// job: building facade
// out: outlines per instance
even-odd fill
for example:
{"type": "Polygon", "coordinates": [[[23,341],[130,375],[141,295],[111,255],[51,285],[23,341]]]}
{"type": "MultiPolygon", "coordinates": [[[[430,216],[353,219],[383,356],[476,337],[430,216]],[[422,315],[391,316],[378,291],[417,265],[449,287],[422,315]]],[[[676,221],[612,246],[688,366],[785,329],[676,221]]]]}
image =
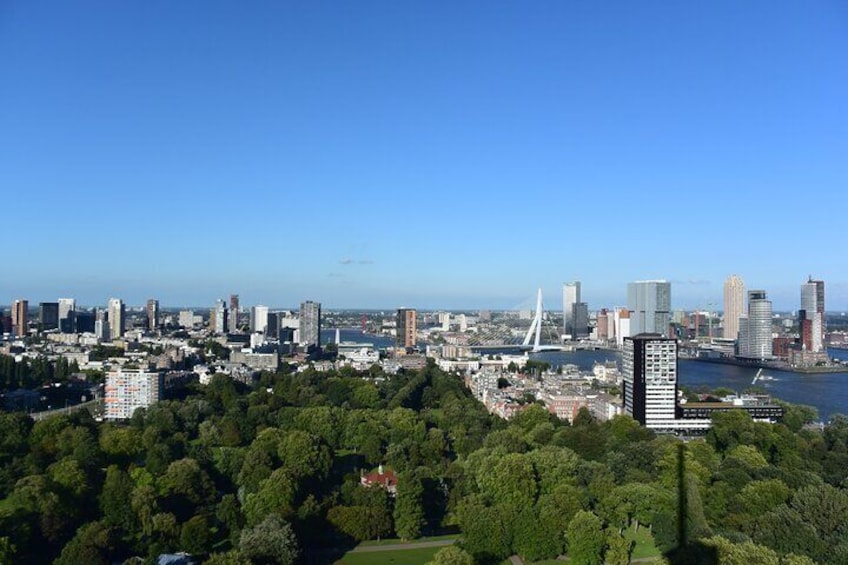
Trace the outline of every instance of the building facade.
{"type": "Polygon", "coordinates": [[[123,336],[125,331],[125,306],[121,299],[111,298],[108,303],[107,314],[108,318],[110,339],[115,339],[123,336]]]}
{"type": "Polygon", "coordinates": [[[658,430],[675,429],[678,372],[677,353],[677,343],[675,339],[668,339],[656,333],[648,334],[643,333],[632,337],[625,338],[622,356],[623,411],[647,428],[658,430]]]}
{"type": "Polygon", "coordinates": [[[266,333],[268,328],[269,314],[269,310],[268,306],[258,305],[250,308],[250,333],[266,333]]]}
{"type": "Polygon", "coordinates": [[[76,324],[76,310],[75,299],[67,298],[61,298],[58,300],[59,308],[59,328],[62,333],[76,333],[77,329],[76,324]]]}
{"type": "Polygon", "coordinates": [[[39,304],[39,331],[55,330],[59,328],[59,302],[43,302],[39,304]]]}
{"type": "Polygon", "coordinates": [[[665,336],[669,336],[669,327],[671,319],[671,286],[669,282],[662,280],[649,280],[628,283],[628,308],[631,313],[630,329],[633,336],[642,333],[656,333],[665,336]]]}
{"type": "Polygon", "coordinates": [[[417,324],[417,313],[415,309],[399,308],[396,315],[396,350],[405,350],[409,348],[414,348],[416,344],[417,324]]]}
{"type": "Polygon", "coordinates": [[[745,291],[744,282],[739,276],[732,274],[727,279],[724,284],[723,309],[723,337],[726,339],[738,339],[739,329],[739,321],[745,314],[745,291]]]}
{"type": "Polygon", "coordinates": [[[320,346],[321,330],[321,303],[311,301],[307,301],[300,304],[299,333],[299,341],[301,345],[310,346],[320,346]]]}
{"type": "Polygon", "coordinates": [[[737,347],[739,357],[754,359],[769,359],[773,357],[772,342],[772,320],[773,314],[771,301],[767,297],[766,290],[753,290],[748,292],[748,314],[740,319],[739,337],[737,347]]]}
{"type": "Polygon", "coordinates": [[[215,306],[210,313],[210,329],[217,334],[223,334],[227,333],[229,327],[228,322],[228,312],[226,304],[223,299],[217,299],[215,306]]]}
{"type": "Polygon", "coordinates": [[[801,307],[798,313],[801,337],[801,345],[803,350],[816,353],[824,351],[825,347],[824,335],[825,331],[825,296],[824,281],[814,280],[810,277],[807,282],[801,285],[801,307]]]}
{"type": "Polygon", "coordinates": [[[572,282],[563,284],[563,333],[566,339],[577,339],[576,335],[574,313],[574,305],[581,303],[581,284],[578,280],[572,282]]]}
{"type": "Polygon", "coordinates": [[[164,376],[159,373],[125,369],[118,369],[107,374],[105,389],[105,418],[112,420],[122,420],[129,419],[137,408],[146,408],[161,400],[164,387],[164,376]]]}
{"type": "Polygon", "coordinates": [[[159,301],[155,299],[149,299],[146,304],[147,324],[148,330],[153,331],[158,330],[160,323],[160,316],[159,301]]]}
{"type": "Polygon", "coordinates": [[[15,336],[22,337],[26,335],[28,330],[28,300],[21,299],[13,301],[11,316],[12,332],[15,336]]]}

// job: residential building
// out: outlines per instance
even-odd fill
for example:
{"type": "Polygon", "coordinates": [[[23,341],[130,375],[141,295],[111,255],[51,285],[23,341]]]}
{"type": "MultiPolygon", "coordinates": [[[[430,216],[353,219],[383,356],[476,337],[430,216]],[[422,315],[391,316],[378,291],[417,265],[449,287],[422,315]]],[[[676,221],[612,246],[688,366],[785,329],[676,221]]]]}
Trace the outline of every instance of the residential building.
{"type": "Polygon", "coordinates": [[[107,311],[109,327],[109,335],[112,340],[123,336],[125,331],[125,321],[126,317],[125,310],[125,306],[121,299],[111,298],[108,302],[108,306],[107,311]]]}
{"type": "Polygon", "coordinates": [[[153,331],[158,330],[160,323],[160,316],[159,301],[155,299],[150,299],[147,301],[146,308],[148,330],[153,331]]]}
{"type": "Polygon", "coordinates": [[[111,420],[122,420],[129,419],[137,408],[146,408],[161,400],[164,387],[164,376],[159,373],[119,368],[115,371],[111,371],[107,374],[105,389],[105,418],[111,420]]]}
{"type": "Polygon", "coordinates": [[[825,331],[825,296],[824,281],[809,278],[807,282],[801,285],[801,307],[798,313],[801,337],[801,345],[803,350],[816,353],[824,351],[825,347],[824,335],[825,331]]]}
{"type": "Polygon", "coordinates": [[[766,290],[753,290],[748,292],[748,314],[740,319],[739,336],[737,346],[738,356],[743,358],[760,359],[768,359],[773,357],[772,344],[772,302],[768,300],[766,290]]]}
{"type": "Polygon", "coordinates": [[[299,333],[299,343],[308,347],[313,346],[320,347],[321,329],[321,305],[319,302],[307,301],[300,304],[299,333]]]}
{"type": "Polygon", "coordinates": [[[657,333],[665,336],[669,336],[669,328],[671,317],[671,286],[669,282],[662,280],[647,280],[628,283],[628,307],[631,313],[630,329],[633,336],[642,333],[657,333]]]}
{"type": "Polygon", "coordinates": [[[738,340],[739,328],[739,321],[745,314],[744,306],[745,290],[744,282],[739,276],[732,274],[727,279],[724,284],[723,311],[723,337],[726,339],[738,340]]]}
{"type": "Polygon", "coordinates": [[[666,338],[657,333],[642,333],[632,337],[625,338],[622,358],[623,396],[623,410],[645,427],[658,430],[675,429],[678,368],[677,357],[677,340],[666,338]]]}
{"type": "Polygon", "coordinates": [[[616,308],[614,312],[614,322],[616,344],[618,348],[623,348],[623,340],[631,335],[630,316],[630,311],[626,308],[616,308]]]}
{"type": "Polygon", "coordinates": [[[13,301],[11,315],[12,333],[16,336],[21,337],[26,335],[28,330],[28,301],[23,299],[13,301]]]}
{"type": "Polygon", "coordinates": [[[240,313],[239,294],[231,294],[229,298],[229,318],[228,331],[233,332],[239,332],[239,317],[240,313]]]}
{"type": "Polygon", "coordinates": [[[396,351],[404,350],[415,347],[416,343],[417,325],[417,312],[415,309],[403,308],[398,308],[396,316],[396,351]]]}

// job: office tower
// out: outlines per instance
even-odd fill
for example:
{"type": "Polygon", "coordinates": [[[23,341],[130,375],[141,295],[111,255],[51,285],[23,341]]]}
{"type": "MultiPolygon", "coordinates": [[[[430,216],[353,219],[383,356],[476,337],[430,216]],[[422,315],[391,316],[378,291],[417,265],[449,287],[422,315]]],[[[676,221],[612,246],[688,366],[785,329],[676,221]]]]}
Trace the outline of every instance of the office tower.
{"type": "Polygon", "coordinates": [[[571,317],[572,331],[571,335],[574,340],[587,338],[589,334],[589,322],[588,305],[584,302],[579,302],[572,304],[572,313],[571,317]]]}
{"type": "Polygon", "coordinates": [[[94,312],[88,311],[76,311],[73,318],[74,332],[79,333],[91,333],[95,332],[96,317],[94,312]]]}
{"type": "Polygon", "coordinates": [[[153,331],[157,330],[159,326],[159,319],[160,315],[159,306],[159,301],[155,299],[149,299],[146,304],[147,323],[148,330],[153,331]]]}
{"type": "Polygon", "coordinates": [[[669,282],[662,280],[648,280],[628,283],[628,307],[631,312],[630,325],[632,335],[637,335],[641,333],[657,333],[668,337],[671,314],[671,287],[669,282]]]}
{"type": "Polygon", "coordinates": [[[467,322],[467,318],[465,314],[460,314],[457,318],[459,326],[459,332],[464,333],[467,331],[468,327],[467,322]]]}
{"type": "Polygon", "coordinates": [[[105,418],[111,420],[125,420],[130,418],[136,409],[142,407],[146,408],[161,400],[164,387],[164,378],[162,374],[120,368],[115,371],[111,371],[107,374],[105,389],[105,418]]]}
{"type": "Polygon", "coordinates": [[[110,323],[108,319],[108,311],[99,308],[94,314],[94,333],[97,338],[102,341],[108,341],[111,339],[110,330],[110,323]]]}
{"type": "Polygon", "coordinates": [[[77,332],[76,312],[75,300],[71,298],[61,298],[58,300],[59,308],[59,328],[62,333],[73,333],[77,332]]]}
{"type": "Polygon", "coordinates": [[[27,334],[28,326],[28,300],[15,300],[12,305],[11,321],[12,325],[12,332],[15,336],[22,337],[27,334]]]}
{"type": "Polygon", "coordinates": [[[250,313],[250,333],[266,333],[268,324],[269,310],[267,306],[258,305],[251,307],[250,313]]]}
{"type": "Polygon", "coordinates": [[[801,332],[801,343],[804,350],[814,352],[820,352],[824,350],[825,315],[825,302],[824,281],[809,278],[807,282],[801,285],[801,307],[798,315],[801,332]]]}
{"type": "Polygon", "coordinates": [[[739,276],[732,274],[726,280],[724,284],[723,338],[728,339],[737,339],[739,331],[739,320],[745,314],[744,305],[745,288],[743,280],[739,276]]]}
{"type": "Polygon", "coordinates": [[[574,312],[574,305],[581,302],[581,283],[577,281],[563,284],[563,332],[567,339],[577,339],[575,327],[574,312]]]}
{"type": "Polygon", "coordinates": [[[674,426],[676,415],[677,381],[677,341],[654,334],[642,334],[625,338],[622,357],[623,393],[623,410],[644,426],[653,429],[667,429],[674,426]]]}
{"type": "Polygon", "coordinates": [[[111,298],[108,303],[108,315],[110,339],[115,339],[123,336],[125,329],[125,306],[121,299],[111,298]]]}
{"type": "Polygon", "coordinates": [[[226,334],[228,327],[228,312],[226,304],[223,299],[218,299],[215,306],[210,313],[210,329],[217,334],[226,334]]]}
{"type": "Polygon", "coordinates": [[[280,321],[282,314],[278,312],[269,312],[267,319],[267,324],[265,333],[268,338],[277,339],[279,338],[280,321]]]}
{"type": "Polygon", "coordinates": [[[239,299],[239,294],[231,294],[229,298],[229,323],[228,328],[231,333],[239,332],[239,316],[240,312],[239,299]]]}
{"type": "Polygon", "coordinates": [[[596,316],[596,336],[599,341],[605,341],[615,338],[614,315],[605,308],[602,308],[596,316]]]}
{"type": "Polygon", "coordinates": [[[415,309],[399,308],[396,315],[396,350],[411,348],[416,346],[417,320],[417,313],[415,309]]]}
{"type": "Polygon", "coordinates": [[[321,322],[321,304],[313,301],[307,301],[300,304],[299,334],[300,332],[299,340],[300,344],[308,346],[320,346],[321,322]]]}
{"type": "Polygon", "coordinates": [[[772,358],[772,304],[764,290],[753,290],[748,292],[748,314],[740,319],[739,336],[737,347],[739,357],[758,359],[772,358]]]}
{"type": "Polygon", "coordinates": [[[45,331],[58,329],[59,325],[59,306],[58,302],[41,302],[39,305],[39,331],[45,331]]]}

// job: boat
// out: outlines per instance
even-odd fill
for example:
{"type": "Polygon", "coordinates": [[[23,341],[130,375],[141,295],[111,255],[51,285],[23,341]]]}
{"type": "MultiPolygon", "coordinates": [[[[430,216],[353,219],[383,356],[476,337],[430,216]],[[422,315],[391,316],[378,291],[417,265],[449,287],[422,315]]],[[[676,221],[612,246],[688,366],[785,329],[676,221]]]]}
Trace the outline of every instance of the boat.
{"type": "Polygon", "coordinates": [[[755,385],[759,379],[759,381],[773,381],[777,380],[772,376],[768,375],[762,375],[763,368],[760,368],[753,379],[751,385],[755,385]]]}

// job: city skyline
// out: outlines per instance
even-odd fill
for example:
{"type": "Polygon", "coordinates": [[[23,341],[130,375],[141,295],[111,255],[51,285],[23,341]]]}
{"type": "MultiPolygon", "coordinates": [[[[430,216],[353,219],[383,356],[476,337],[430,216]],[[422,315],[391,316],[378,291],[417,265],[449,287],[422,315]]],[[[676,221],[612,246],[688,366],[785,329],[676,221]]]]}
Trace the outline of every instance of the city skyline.
{"type": "Polygon", "coordinates": [[[845,6],[722,2],[697,5],[491,4],[408,6],[378,2],[363,5],[265,5],[249,9],[216,2],[189,4],[82,4],[69,6],[17,2],[0,7],[0,185],[16,205],[5,226],[10,235],[0,301],[26,294],[33,303],[67,295],[95,305],[114,295],[136,304],[156,295],[164,305],[205,305],[237,288],[245,303],[294,305],[311,296],[329,307],[510,308],[541,286],[547,296],[556,296],[564,280],[580,280],[589,306],[623,304],[625,282],[663,277],[673,283],[675,306],[698,309],[721,301],[722,281],[737,271],[751,288],[767,289],[776,309],[796,309],[798,280],[810,273],[828,282],[828,305],[833,311],[848,310],[848,270],[832,258],[829,242],[839,241],[834,221],[806,222],[802,235],[780,229],[797,221],[797,206],[808,193],[825,194],[828,210],[848,205],[848,134],[845,6]],[[645,256],[626,245],[633,236],[664,249],[645,256]],[[113,218],[106,238],[94,227],[113,218]]]}

